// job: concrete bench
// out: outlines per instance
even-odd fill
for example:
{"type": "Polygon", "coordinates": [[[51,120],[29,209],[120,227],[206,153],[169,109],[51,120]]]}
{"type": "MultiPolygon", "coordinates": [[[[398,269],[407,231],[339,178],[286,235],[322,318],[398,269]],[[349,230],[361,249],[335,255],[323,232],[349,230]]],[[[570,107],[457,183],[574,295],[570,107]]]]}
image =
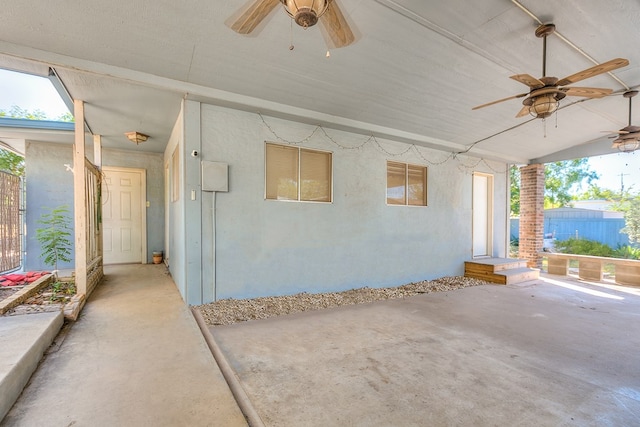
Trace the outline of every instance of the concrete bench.
{"type": "Polygon", "coordinates": [[[615,282],[619,284],[636,286],[640,286],[640,260],[634,260],[584,255],[565,254],[560,253],[543,252],[540,254],[548,259],[548,273],[556,275],[568,275],[569,265],[569,260],[577,260],[579,265],[578,268],[578,274],[581,279],[592,281],[601,281],[603,278],[603,268],[604,264],[610,264],[614,265],[615,271],[615,282]]]}

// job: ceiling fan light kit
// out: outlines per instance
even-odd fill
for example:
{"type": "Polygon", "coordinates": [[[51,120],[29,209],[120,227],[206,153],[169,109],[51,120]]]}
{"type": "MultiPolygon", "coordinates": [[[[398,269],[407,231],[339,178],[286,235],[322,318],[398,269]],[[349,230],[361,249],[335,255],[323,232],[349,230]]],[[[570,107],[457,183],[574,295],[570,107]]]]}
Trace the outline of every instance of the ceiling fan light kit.
{"type": "Polygon", "coordinates": [[[551,115],[558,109],[559,105],[559,101],[555,99],[554,95],[549,94],[547,95],[542,95],[534,98],[531,106],[529,106],[529,114],[534,117],[539,118],[545,118],[551,115]]]}
{"type": "Polygon", "coordinates": [[[629,99],[629,107],[628,126],[623,128],[617,132],[619,135],[617,139],[613,141],[613,148],[617,148],[621,152],[630,153],[640,148],[640,127],[631,125],[632,109],[632,98],[638,94],[638,90],[631,90],[624,93],[623,96],[629,99]]]}

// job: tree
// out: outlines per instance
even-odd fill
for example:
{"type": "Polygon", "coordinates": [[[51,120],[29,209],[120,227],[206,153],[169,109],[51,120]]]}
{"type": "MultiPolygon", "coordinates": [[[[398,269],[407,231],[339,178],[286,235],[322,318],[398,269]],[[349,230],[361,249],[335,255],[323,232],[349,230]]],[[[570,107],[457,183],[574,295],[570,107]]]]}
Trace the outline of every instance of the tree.
{"type": "Polygon", "coordinates": [[[31,111],[20,107],[16,105],[12,105],[8,111],[2,110],[0,108],[0,117],[17,118],[21,119],[34,120],[48,120],[66,122],[74,122],[74,116],[69,112],[67,112],[54,119],[47,116],[46,112],[39,109],[36,109],[31,111]]]}
{"type": "Polygon", "coordinates": [[[24,176],[24,170],[25,166],[24,162],[24,158],[6,149],[0,148],[0,171],[4,171],[18,176],[24,176]]]}
{"type": "Polygon", "coordinates": [[[580,187],[585,180],[588,185],[594,180],[598,178],[598,174],[590,169],[587,158],[549,163],[545,165],[545,208],[553,208],[567,206],[572,199],[571,190],[576,186],[580,187]]]}
{"type": "Polygon", "coordinates": [[[625,220],[625,227],[619,231],[622,233],[626,233],[628,235],[630,243],[640,243],[640,196],[637,196],[629,202],[628,209],[624,214],[625,220]]]}
{"type": "Polygon", "coordinates": [[[597,185],[591,184],[585,192],[578,194],[575,198],[575,200],[604,200],[608,201],[615,202],[626,199],[630,197],[629,191],[627,190],[622,194],[614,190],[603,188],[598,187],[597,185]]]}
{"type": "Polygon", "coordinates": [[[510,174],[510,213],[512,217],[516,217],[520,215],[520,171],[518,166],[512,165],[509,170],[510,174]]]}
{"type": "Polygon", "coordinates": [[[19,118],[31,120],[48,120],[47,116],[45,112],[39,109],[31,111],[22,108],[14,104],[7,113],[3,110],[0,110],[0,116],[12,118],[19,118]]]}
{"type": "Polygon", "coordinates": [[[58,270],[58,262],[70,262],[72,245],[71,238],[71,231],[68,206],[64,205],[51,209],[49,213],[44,213],[38,221],[44,227],[36,229],[36,238],[42,244],[41,255],[44,259],[44,263],[53,267],[58,270]]]}
{"type": "MultiPolygon", "coordinates": [[[[581,186],[585,180],[588,185],[593,180],[598,178],[598,174],[590,169],[587,158],[549,163],[545,165],[545,185],[544,208],[550,208],[567,206],[573,198],[571,192],[575,186],[581,186]]],[[[520,169],[516,166],[510,167],[510,185],[511,189],[510,208],[512,217],[520,215],[520,169]]]]}

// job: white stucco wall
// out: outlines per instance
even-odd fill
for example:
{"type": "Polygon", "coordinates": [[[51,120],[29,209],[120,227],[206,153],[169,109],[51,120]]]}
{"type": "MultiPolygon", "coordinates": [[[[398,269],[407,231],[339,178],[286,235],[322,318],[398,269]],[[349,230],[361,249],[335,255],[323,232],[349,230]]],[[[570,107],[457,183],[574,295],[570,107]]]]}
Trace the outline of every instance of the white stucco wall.
{"type": "MultiPolygon", "coordinates": [[[[215,194],[215,241],[212,232],[213,193],[202,193],[202,253],[203,289],[212,288],[214,272],[216,299],[341,290],[362,286],[381,287],[463,273],[463,262],[471,258],[471,241],[472,171],[494,174],[494,256],[505,256],[507,207],[506,165],[465,156],[435,165],[447,157],[448,153],[420,148],[423,158],[413,150],[397,157],[384,153],[402,153],[410,147],[406,144],[384,140],[369,143],[359,149],[350,150],[341,148],[319,132],[300,146],[333,152],[333,203],[307,203],[264,200],[264,141],[279,142],[257,114],[203,104],[201,108],[201,159],[229,163],[229,192],[215,194]],[[428,207],[386,206],[386,160],[393,160],[428,166],[428,207]]],[[[268,125],[282,138],[293,141],[301,140],[310,134],[314,126],[267,117],[268,125]]],[[[363,144],[367,136],[327,129],[327,133],[340,145],[353,147],[363,144]]]]}

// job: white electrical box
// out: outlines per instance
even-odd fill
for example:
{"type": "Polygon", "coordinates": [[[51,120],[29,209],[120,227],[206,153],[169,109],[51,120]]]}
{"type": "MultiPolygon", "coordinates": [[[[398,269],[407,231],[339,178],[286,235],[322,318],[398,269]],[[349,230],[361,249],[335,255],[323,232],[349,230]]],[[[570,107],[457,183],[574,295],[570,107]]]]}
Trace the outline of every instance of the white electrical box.
{"type": "Polygon", "coordinates": [[[229,165],[227,163],[208,161],[202,161],[202,191],[219,192],[228,192],[228,169],[229,165]]]}

